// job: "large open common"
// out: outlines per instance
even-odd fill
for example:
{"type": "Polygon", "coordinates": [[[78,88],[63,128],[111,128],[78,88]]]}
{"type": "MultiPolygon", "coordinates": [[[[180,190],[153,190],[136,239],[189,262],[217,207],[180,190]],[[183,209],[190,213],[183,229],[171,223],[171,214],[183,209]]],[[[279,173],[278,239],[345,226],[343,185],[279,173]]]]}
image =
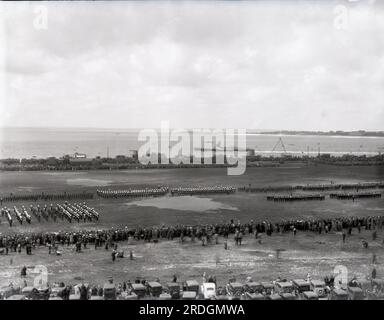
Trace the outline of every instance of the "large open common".
{"type": "MultiPolygon", "coordinates": [[[[291,234],[262,236],[262,243],[247,235],[243,246],[237,247],[229,239],[229,250],[225,250],[220,238],[220,244],[202,247],[200,242],[192,243],[188,240],[182,245],[179,240],[150,243],[136,242],[118,244],[127,255],[133,250],[134,260],[128,258],[118,259],[113,264],[108,250],[90,248],[81,253],[75,253],[73,247],[64,247],[62,256],[48,255],[48,248],[35,249],[32,256],[12,252],[7,256],[0,256],[1,284],[19,280],[20,268],[24,265],[31,267],[38,264],[47,266],[51,281],[63,281],[73,283],[77,281],[101,282],[111,275],[116,279],[132,279],[137,276],[143,276],[149,279],[158,277],[168,282],[174,273],[182,279],[200,277],[203,272],[215,274],[220,282],[234,276],[240,279],[250,275],[257,279],[272,279],[280,275],[289,278],[305,277],[308,272],[320,277],[332,273],[335,266],[341,264],[346,265],[352,274],[367,275],[372,268],[372,255],[376,254],[378,275],[383,275],[381,264],[384,258],[383,235],[381,230],[376,241],[372,241],[370,232],[364,231],[347,238],[346,244],[342,244],[341,235],[336,233],[317,235],[310,233],[299,233],[294,239],[291,234]],[[369,243],[369,249],[363,249],[361,243],[365,238],[369,243]],[[284,249],[278,259],[276,255],[276,249],[284,249]]],[[[383,215],[384,199],[340,200],[326,198],[322,201],[307,201],[275,203],[266,200],[266,193],[237,193],[228,195],[191,196],[132,199],[104,199],[96,198],[86,202],[100,213],[100,221],[83,223],[51,222],[32,220],[31,224],[9,226],[5,219],[1,220],[0,233],[5,234],[17,232],[71,230],[90,228],[105,228],[123,226],[212,223],[233,219],[240,222],[300,218],[349,216],[383,215]]],[[[175,169],[108,171],[42,172],[2,172],[0,176],[0,195],[7,195],[12,192],[16,194],[91,191],[103,188],[120,189],[139,186],[189,186],[206,185],[263,186],[366,182],[384,180],[384,170],[380,167],[359,167],[309,166],[303,162],[271,168],[248,168],[243,176],[227,176],[225,169],[175,169]]],[[[22,201],[2,204],[9,206],[28,206],[32,203],[22,201]]],[[[44,201],[32,204],[45,205],[44,201]]]]}

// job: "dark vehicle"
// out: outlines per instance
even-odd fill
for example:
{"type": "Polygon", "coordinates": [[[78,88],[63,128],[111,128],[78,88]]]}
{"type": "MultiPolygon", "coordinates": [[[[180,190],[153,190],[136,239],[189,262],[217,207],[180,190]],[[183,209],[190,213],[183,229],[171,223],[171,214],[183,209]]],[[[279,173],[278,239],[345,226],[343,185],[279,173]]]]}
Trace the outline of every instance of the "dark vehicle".
{"type": "Polygon", "coordinates": [[[179,284],[174,282],[169,282],[171,283],[167,283],[167,290],[170,295],[172,298],[173,299],[180,299],[180,286],[179,284]]]}
{"type": "Polygon", "coordinates": [[[368,294],[369,299],[376,300],[384,300],[384,280],[382,279],[373,279],[372,282],[372,292],[368,294]]]}
{"type": "Polygon", "coordinates": [[[283,293],[292,293],[294,292],[294,288],[292,283],[288,281],[277,281],[274,288],[276,293],[280,294],[283,293]]]}
{"type": "Polygon", "coordinates": [[[103,294],[104,300],[116,300],[117,296],[117,291],[115,285],[112,283],[105,283],[103,289],[103,294]]]}
{"type": "Polygon", "coordinates": [[[131,284],[132,290],[137,296],[138,298],[142,298],[145,297],[146,293],[146,289],[144,285],[140,283],[133,283],[135,284],[131,284]]]}
{"type": "Polygon", "coordinates": [[[262,288],[262,293],[266,296],[271,295],[273,293],[274,289],[274,285],[270,282],[261,282],[262,288]]]}
{"type": "Polygon", "coordinates": [[[226,285],[228,286],[226,287],[229,298],[235,300],[239,300],[244,292],[244,289],[242,284],[237,282],[232,282],[226,285]]]}
{"type": "Polygon", "coordinates": [[[285,300],[298,300],[298,296],[293,293],[282,293],[280,294],[284,301],[285,300]]]}
{"type": "Polygon", "coordinates": [[[383,291],[384,291],[384,279],[373,279],[372,282],[372,287],[376,286],[377,289],[383,291]]]}
{"type": "Polygon", "coordinates": [[[293,286],[297,294],[300,294],[306,291],[311,291],[310,284],[310,283],[305,280],[300,279],[296,279],[292,281],[293,286]]]}
{"type": "Polygon", "coordinates": [[[348,300],[364,300],[365,297],[364,294],[363,290],[360,287],[348,286],[348,290],[347,288],[348,294],[348,300]]]}
{"type": "Polygon", "coordinates": [[[148,282],[148,289],[151,296],[155,297],[159,297],[162,293],[162,286],[159,282],[151,281],[153,282],[148,282]]]}
{"type": "Polygon", "coordinates": [[[261,283],[260,282],[250,281],[252,282],[247,282],[244,286],[244,290],[245,292],[254,293],[262,293],[263,291],[263,287],[261,283]]]}
{"type": "Polygon", "coordinates": [[[7,286],[5,287],[0,288],[0,300],[2,299],[6,299],[11,296],[14,295],[16,295],[20,293],[20,287],[7,286]]]}
{"type": "Polygon", "coordinates": [[[327,291],[325,282],[321,280],[312,280],[310,284],[311,291],[315,292],[318,296],[319,298],[323,298],[327,297],[327,291]]]}
{"type": "Polygon", "coordinates": [[[287,281],[279,281],[275,283],[275,291],[276,293],[281,295],[284,300],[296,300],[297,298],[294,292],[295,291],[294,287],[292,283],[287,281]]]}
{"type": "Polygon", "coordinates": [[[27,300],[49,300],[50,290],[48,287],[37,288],[29,286],[30,287],[25,287],[21,290],[21,294],[25,296],[27,300]]]}
{"type": "Polygon", "coordinates": [[[218,287],[216,291],[216,300],[228,300],[227,291],[226,293],[226,288],[224,287],[218,287]]]}
{"type": "Polygon", "coordinates": [[[334,289],[333,291],[332,289],[328,297],[329,300],[348,300],[348,295],[347,291],[346,291],[342,289],[334,289]]]}
{"type": "Polygon", "coordinates": [[[63,294],[65,287],[56,287],[58,286],[51,288],[50,295],[49,299],[52,300],[51,298],[57,298],[55,297],[62,298],[63,298],[63,294]]]}

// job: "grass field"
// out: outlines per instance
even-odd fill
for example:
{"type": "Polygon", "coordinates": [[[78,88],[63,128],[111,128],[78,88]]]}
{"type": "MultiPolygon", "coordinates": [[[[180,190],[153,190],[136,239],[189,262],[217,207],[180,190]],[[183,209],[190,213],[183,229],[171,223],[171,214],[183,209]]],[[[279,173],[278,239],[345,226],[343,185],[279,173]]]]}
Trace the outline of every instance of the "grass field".
{"type": "MultiPolygon", "coordinates": [[[[166,282],[175,274],[184,279],[200,277],[203,272],[214,273],[221,282],[234,275],[242,279],[249,275],[261,280],[275,279],[278,275],[290,278],[303,277],[309,272],[318,276],[332,273],[336,264],[345,264],[350,272],[360,275],[370,273],[372,253],[376,253],[380,264],[384,259],[382,242],[383,234],[379,232],[379,239],[373,243],[368,232],[359,235],[355,234],[342,246],[340,234],[316,235],[312,233],[300,234],[295,238],[290,235],[276,235],[264,238],[261,245],[251,238],[245,238],[245,244],[240,248],[234,246],[231,238],[229,243],[230,249],[226,251],[222,244],[203,247],[198,243],[161,242],[157,244],[119,244],[128,257],[129,250],[133,250],[136,259],[123,258],[112,263],[110,253],[102,249],[87,248],[82,254],[73,253],[73,248],[63,248],[63,256],[48,255],[46,248],[35,250],[33,256],[15,253],[0,257],[0,280],[2,284],[18,279],[21,266],[47,265],[51,281],[61,280],[72,283],[81,278],[89,282],[102,282],[110,275],[119,280],[142,276],[152,279],[158,277],[166,282]],[[360,242],[364,237],[370,244],[369,249],[363,249],[360,242]],[[277,248],[285,249],[278,260],[274,253],[277,248]]],[[[70,230],[119,226],[212,223],[233,219],[243,221],[276,220],[294,218],[376,215],[383,215],[384,198],[350,201],[342,201],[328,198],[324,201],[315,201],[287,203],[275,203],[267,201],[265,194],[238,193],[231,195],[214,195],[207,197],[193,197],[185,202],[185,209],[172,203],[158,205],[155,198],[148,203],[142,203],[140,199],[123,199],[109,200],[96,198],[86,202],[100,212],[102,218],[96,223],[38,222],[34,219],[31,225],[15,223],[11,229],[5,219],[1,220],[0,233],[5,234],[17,232],[70,230]],[[214,206],[205,210],[203,203],[208,202],[214,206]]],[[[0,172],[0,194],[5,195],[11,192],[19,194],[48,192],[77,191],[95,191],[98,187],[109,188],[120,188],[143,185],[163,185],[174,186],[227,184],[260,186],[334,183],[351,183],[384,180],[384,170],[379,167],[353,167],[311,166],[297,164],[273,168],[248,168],[243,176],[227,176],[225,169],[195,169],[70,172],[0,172]]],[[[30,206],[29,202],[4,203],[8,206],[30,206]]],[[[384,276],[381,264],[376,269],[384,276]]]]}

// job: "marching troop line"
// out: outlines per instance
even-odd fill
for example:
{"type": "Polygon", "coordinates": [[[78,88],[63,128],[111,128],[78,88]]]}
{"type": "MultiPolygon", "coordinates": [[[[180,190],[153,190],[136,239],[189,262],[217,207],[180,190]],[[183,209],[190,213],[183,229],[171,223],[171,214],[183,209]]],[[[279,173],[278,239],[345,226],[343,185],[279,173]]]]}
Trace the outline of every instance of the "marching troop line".
{"type": "Polygon", "coordinates": [[[302,194],[294,195],[290,194],[292,195],[273,195],[267,196],[267,200],[271,201],[280,202],[294,201],[313,200],[325,200],[325,196],[320,194],[302,194]]]}
{"type": "Polygon", "coordinates": [[[367,183],[340,184],[336,184],[332,183],[331,184],[311,185],[303,185],[289,186],[285,185],[281,186],[256,187],[246,186],[238,188],[238,191],[247,192],[267,192],[290,191],[296,191],[300,190],[305,191],[320,191],[343,190],[349,190],[370,189],[384,189],[384,182],[369,182],[367,183]]]}
{"type": "Polygon", "coordinates": [[[158,196],[162,196],[168,193],[169,189],[166,187],[161,186],[163,187],[151,188],[138,189],[114,190],[97,190],[97,195],[102,198],[112,198],[137,197],[158,196]]]}
{"type": "Polygon", "coordinates": [[[89,199],[93,199],[94,195],[94,194],[89,192],[73,193],[69,193],[65,192],[56,194],[47,194],[43,192],[43,193],[39,194],[19,195],[15,195],[12,193],[8,196],[2,197],[1,195],[0,198],[1,206],[3,202],[27,201],[36,201],[34,202],[41,200],[46,201],[61,200],[84,199],[84,200],[89,199]]]}
{"type": "Polygon", "coordinates": [[[379,192],[359,192],[357,193],[332,193],[330,194],[330,198],[343,199],[347,199],[366,198],[379,198],[381,197],[381,193],[379,192]]]}
{"type": "MultiPolygon", "coordinates": [[[[177,187],[169,188],[165,186],[119,189],[114,190],[108,189],[97,189],[96,193],[98,197],[107,199],[114,198],[139,197],[164,196],[170,193],[172,196],[183,195],[223,194],[231,194],[237,191],[258,193],[259,192],[274,192],[287,191],[291,192],[300,191],[313,191],[350,190],[356,190],[355,193],[346,192],[342,193],[330,193],[331,198],[342,199],[372,198],[381,197],[381,193],[375,191],[359,192],[359,190],[376,189],[384,188],[384,182],[370,182],[369,183],[339,184],[309,185],[285,186],[253,187],[250,186],[238,188],[228,185],[177,187]]],[[[94,199],[94,194],[90,192],[72,193],[64,192],[59,194],[46,194],[16,195],[12,194],[6,197],[0,197],[0,206],[4,202],[9,202],[22,200],[26,201],[51,200],[94,199]]],[[[294,194],[283,195],[268,195],[266,200],[277,201],[317,200],[324,200],[326,195],[318,194],[294,194]]]]}
{"type": "Polygon", "coordinates": [[[213,186],[211,187],[184,187],[172,188],[171,190],[171,194],[174,195],[184,195],[205,194],[210,194],[214,193],[215,194],[222,193],[227,194],[234,193],[236,192],[236,188],[232,186],[213,186]]]}
{"type": "MultiPolygon", "coordinates": [[[[302,201],[311,200],[325,200],[325,195],[317,194],[278,194],[276,195],[268,195],[267,200],[277,202],[302,201]]],[[[360,198],[381,198],[381,192],[357,192],[355,193],[331,193],[329,197],[333,199],[344,200],[352,200],[360,198]]]]}
{"type": "MultiPolygon", "coordinates": [[[[77,222],[84,221],[84,222],[98,220],[99,218],[99,213],[95,209],[88,206],[84,203],[79,204],[75,203],[71,204],[71,203],[66,202],[63,204],[56,204],[55,207],[52,203],[49,207],[46,205],[41,208],[39,204],[35,208],[32,204],[30,207],[30,211],[33,216],[40,222],[42,217],[47,221],[51,218],[55,223],[58,219],[56,218],[65,219],[69,222],[76,220],[77,222]]],[[[24,206],[22,206],[20,211],[15,205],[13,208],[13,215],[12,210],[6,207],[1,208],[1,216],[7,218],[10,228],[13,224],[13,217],[14,215],[21,225],[25,220],[29,225],[32,221],[32,218],[24,206]]]]}
{"type": "Polygon", "coordinates": [[[170,192],[172,196],[181,195],[209,194],[215,193],[216,194],[228,194],[236,192],[236,188],[232,186],[225,186],[217,185],[219,186],[201,187],[178,187],[169,189],[168,187],[163,186],[155,188],[134,189],[120,190],[97,190],[97,196],[104,198],[110,198],[133,197],[161,196],[163,196],[170,192]]]}

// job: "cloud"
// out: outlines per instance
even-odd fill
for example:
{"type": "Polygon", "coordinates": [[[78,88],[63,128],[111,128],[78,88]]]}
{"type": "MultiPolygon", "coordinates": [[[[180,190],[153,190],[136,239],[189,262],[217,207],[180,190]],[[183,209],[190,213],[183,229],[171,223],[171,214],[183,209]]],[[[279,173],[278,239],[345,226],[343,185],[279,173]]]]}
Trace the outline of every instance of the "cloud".
{"type": "Polygon", "coordinates": [[[48,29],[37,30],[33,26],[38,4],[26,3],[7,3],[2,6],[4,15],[6,59],[5,103],[2,124],[9,126],[69,126],[135,128],[142,127],[158,127],[161,120],[169,120],[173,127],[229,127],[263,129],[332,130],[350,130],[354,129],[383,130],[384,46],[384,8],[376,2],[347,3],[348,23],[345,31],[335,28],[335,1],[323,2],[164,2],[47,2],[43,4],[48,10],[48,29]]]}

